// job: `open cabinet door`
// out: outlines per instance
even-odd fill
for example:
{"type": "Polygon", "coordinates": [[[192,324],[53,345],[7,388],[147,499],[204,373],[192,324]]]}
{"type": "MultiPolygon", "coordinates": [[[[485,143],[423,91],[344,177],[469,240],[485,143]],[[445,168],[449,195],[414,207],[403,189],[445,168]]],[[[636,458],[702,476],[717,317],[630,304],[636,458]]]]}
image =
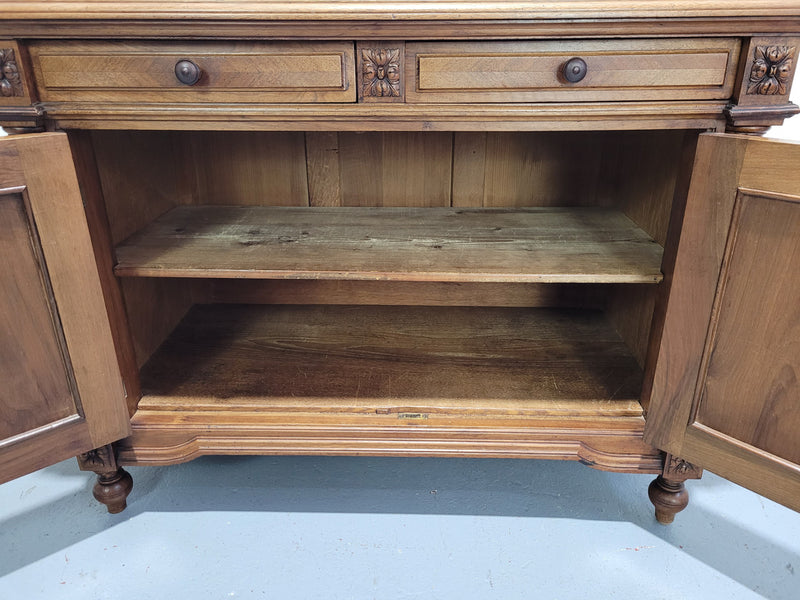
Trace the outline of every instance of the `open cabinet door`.
{"type": "Polygon", "coordinates": [[[65,134],[49,133],[0,138],[0,324],[0,483],[127,436],[130,426],[124,391],[69,145],[65,134]]]}
{"type": "Polygon", "coordinates": [[[725,477],[796,510],[800,510],[800,145],[744,136],[702,134],[699,141],[676,259],[647,415],[645,439],[654,446],[725,477]]]}

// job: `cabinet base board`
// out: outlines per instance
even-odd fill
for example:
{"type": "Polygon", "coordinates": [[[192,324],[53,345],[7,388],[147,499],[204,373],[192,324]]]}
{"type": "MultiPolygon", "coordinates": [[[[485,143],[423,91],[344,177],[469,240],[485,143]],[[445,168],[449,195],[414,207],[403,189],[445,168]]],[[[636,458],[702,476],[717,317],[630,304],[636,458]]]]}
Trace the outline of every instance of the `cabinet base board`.
{"type": "Polygon", "coordinates": [[[643,417],[582,417],[573,419],[523,416],[511,415],[482,418],[425,413],[397,413],[382,415],[336,415],[202,411],[183,412],[163,411],[138,411],[133,420],[133,435],[118,444],[120,465],[164,465],[186,462],[202,455],[305,455],[481,457],[576,460],[597,469],[620,472],[660,473],[664,467],[662,454],[642,441],[643,417]]]}

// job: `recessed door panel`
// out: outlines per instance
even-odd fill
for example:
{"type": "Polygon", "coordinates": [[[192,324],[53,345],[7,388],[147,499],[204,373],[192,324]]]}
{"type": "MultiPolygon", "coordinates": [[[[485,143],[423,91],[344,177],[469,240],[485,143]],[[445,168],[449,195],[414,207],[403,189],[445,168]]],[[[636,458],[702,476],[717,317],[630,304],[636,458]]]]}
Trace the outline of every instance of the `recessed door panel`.
{"type": "Polygon", "coordinates": [[[0,440],[6,440],[79,413],[78,399],[66,360],[64,342],[43,262],[38,236],[33,228],[24,194],[12,192],[0,195],[0,275],[3,299],[0,305],[0,379],[3,383],[0,387],[0,440]]]}

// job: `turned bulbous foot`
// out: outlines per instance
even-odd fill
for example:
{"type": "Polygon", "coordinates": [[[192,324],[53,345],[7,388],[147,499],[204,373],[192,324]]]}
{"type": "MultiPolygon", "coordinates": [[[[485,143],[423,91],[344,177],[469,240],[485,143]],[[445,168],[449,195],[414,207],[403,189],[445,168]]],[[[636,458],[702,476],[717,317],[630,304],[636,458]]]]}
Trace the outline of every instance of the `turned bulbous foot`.
{"type": "Polygon", "coordinates": [[[669,524],[673,522],[676,514],[684,509],[688,505],[689,499],[689,494],[682,481],[673,481],[666,479],[662,476],[658,476],[650,485],[648,489],[648,494],[651,501],[655,507],[655,515],[658,522],[664,524],[669,524]]]}
{"type": "Polygon", "coordinates": [[[93,494],[96,499],[107,507],[109,513],[114,514],[118,513],[124,510],[127,506],[126,499],[133,487],[133,483],[131,475],[121,467],[115,472],[99,474],[93,489],[93,494]]]}

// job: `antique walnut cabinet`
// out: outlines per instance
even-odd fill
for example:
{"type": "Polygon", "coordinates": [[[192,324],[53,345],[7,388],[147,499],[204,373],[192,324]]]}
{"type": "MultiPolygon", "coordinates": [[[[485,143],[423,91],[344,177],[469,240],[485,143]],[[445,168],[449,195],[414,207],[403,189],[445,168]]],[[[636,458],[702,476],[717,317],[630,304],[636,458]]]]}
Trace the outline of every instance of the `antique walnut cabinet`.
{"type": "Polygon", "coordinates": [[[132,484],[124,465],[166,465],[208,454],[307,454],[506,457],[578,460],[597,469],[656,474],[650,493],[659,521],[668,522],[688,502],[683,483],[706,468],[798,510],[800,500],[800,145],[764,140],[757,135],[799,111],[788,99],[800,47],[800,4],[795,0],[332,1],[4,0],[0,9],[0,124],[13,134],[0,141],[0,481],[72,456],[99,476],[94,495],[114,513],[123,509],[132,484]]]}

